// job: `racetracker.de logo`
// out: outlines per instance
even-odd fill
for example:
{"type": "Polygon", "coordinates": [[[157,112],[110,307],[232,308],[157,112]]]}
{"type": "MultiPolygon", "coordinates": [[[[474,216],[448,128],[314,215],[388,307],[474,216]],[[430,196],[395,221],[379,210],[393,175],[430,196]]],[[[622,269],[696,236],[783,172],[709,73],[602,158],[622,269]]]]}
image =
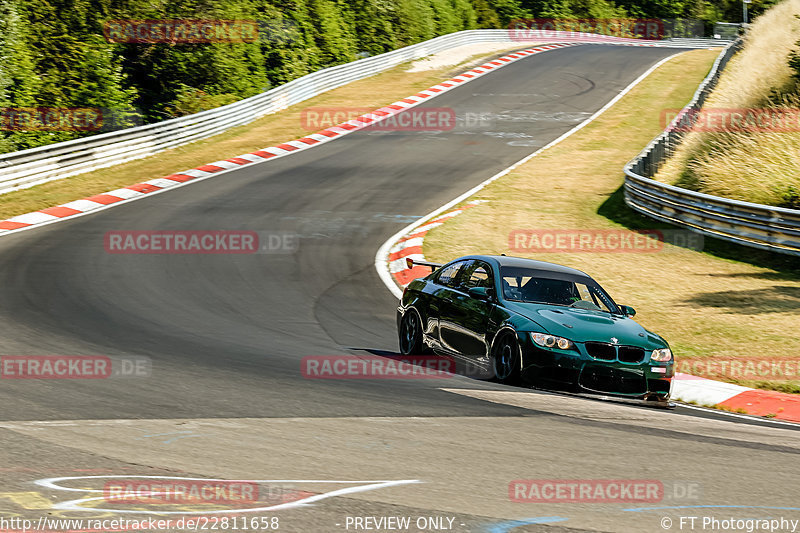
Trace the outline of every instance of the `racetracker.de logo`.
{"type": "Polygon", "coordinates": [[[800,380],[800,360],[794,359],[782,359],[757,356],[745,359],[741,358],[728,358],[715,356],[707,359],[683,359],[675,363],[675,372],[680,374],[675,379],[690,379],[694,376],[716,379],[725,378],[741,380],[768,380],[772,381],[789,380],[800,380]]]}
{"type": "Polygon", "coordinates": [[[698,110],[664,109],[661,113],[661,126],[670,131],[687,132],[691,131],[704,132],[743,133],[790,133],[800,131],[800,109],[792,108],[764,108],[760,109],[746,108],[705,108],[698,110]]]}
{"type": "Polygon", "coordinates": [[[509,248],[512,252],[537,253],[649,253],[687,249],[697,251],[702,250],[705,241],[702,235],[687,230],[639,230],[635,231],[619,229],[516,229],[509,232],[509,248]],[[665,242],[673,247],[665,247],[665,242]]]}
{"type": "Polygon", "coordinates": [[[5,379],[101,379],[123,377],[145,377],[151,374],[151,361],[148,357],[140,356],[80,356],[52,355],[48,356],[34,355],[2,355],[0,359],[0,378],[5,379]]]}
{"type": "Polygon", "coordinates": [[[662,482],[657,480],[626,480],[622,479],[568,480],[549,479],[545,480],[537,480],[515,480],[510,482],[508,488],[511,501],[521,503],[658,503],[664,498],[664,486],[662,482]]]}
{"type": "Polygon", "coordinates": [[[449,357],[434,355],[405,356],[391,357],[342,355],[331,356],[308,356],[303,358],[301,362],[301,369],[303,377],[310,379],[431,379],[452,377],[457,371],[455,360],[449,357]]]}
{"type": "Polygon", "coordinates": [[[106,21],[103,25],[103,32],[106,40],[112,43],[146,44],[163,43],[179,44],[218,43],[252,43],[258,40],[259,22],[254,20],[170,19],[159,19],[137,20],[124,19],[106,21]]]}
{"type": "Polygon", "coordinates": [[[415,107],[393,114],[383,111],[378,111],[368,108],[346,107],[312,107],[304,109],[301,113],[301,122],[303,129],[310,132],[322,130],[339,125],[343,123],[353,121],[352,125],[370,131],[450,131],[456,127],[457,118],[455,111],[451,108],[437,108],[415,107]]]}
{"type": "Polygon", "coordinates": [[[251,503],[259,501],[259,487],[257,483],[238,481],[195,480],[185,480],[175,481],[154,479],[150,480],[132,479],[115,479],[107,482],[103,489],[103,496],[106,501],[128,504],[193,504],[216,503],[236,504],[251,503]]]}
{"type": "Polygon", "coordinates": [[[140,125],[141,121],[140,115],[133,108],[129,109],[50,107],[9,107],[0,109],[0,131],[12,131],[16,132],[33,131],[111,131],[140,125]]]}
{"type": "Polygon", "coordinates": [[[160,230],[158,231],[108,231],[104,237],[104,247],[107,253],[114,254],[222,254],[293,253],[299,248],[299,238],[296,234],[285,232],[261,232],[234,230],[198,231],[186,230],[176,231],[160,230]]]}
{"type": "Polygon", "coordinates": [[[664,39],[665,33],[665,24],[663,20],[657,19],[634,19],[626,18],[604,19],[570,19],[536,18],[534,19],[517,19],[510,22],[508,31],[511,39],[517,41],[527,41],[551,38],[562,38],[566,37],[560,32],[569,32],[585,34],[594,34],[624,38],[656,40],[664,39]]]}

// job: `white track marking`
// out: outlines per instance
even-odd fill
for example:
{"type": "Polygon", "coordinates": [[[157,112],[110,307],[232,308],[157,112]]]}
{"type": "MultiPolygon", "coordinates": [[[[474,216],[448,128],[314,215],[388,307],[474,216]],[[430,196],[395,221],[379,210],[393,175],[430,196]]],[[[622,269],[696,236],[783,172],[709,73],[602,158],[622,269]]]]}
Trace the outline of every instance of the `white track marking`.
{"type": "Polygon", "coordinates": [[[737,418],[771,424],[790,426],[790,427],[797,428],[800,424],[791,422],[762,417],[755,415],[748,415],[736,413],[710,407],[697,406],[680,402],[678,405],[685,408],[701,411],[717,415],[721,415],[729,417],[737,418]]]}
{"type": "MultiPolygon", "coordinates": [[[[418,480],[383,480],[355,481],[325,480],[235,480],[212,478],[202,478],[167,476],[129,475],[105,475],[101,476],[74,476],[38,479],[34,484],[53,490],[90,493],[103,493],[103,489],[89,489],[66,487],[59,485],[62,481],[77,480],[106,479],[143,479],[176,480],[237,483],[267,483],[278,484],[282,483],[333,484],[346,484],[363,483],[364,485],[343,488],[285,503],[267,506],[242,509],[222,509],[211,511],[193,511],[197,514],[221,514],[244,513],[279,510],[306,506],[314,502],[334,497],[401,485],[422,483],[418,480]]],[[[108,501],[116,498],[103,496],[64,501],[53,505],[51,508],[61,510],[112,512],[122,514],[152,514],[153,510],[140,510],[85,507],[80,504],[92,501],[108,501]]],[[[163,511],[159,510],[157,514],[172,515],[185,515],[187,511],[163,511]]],[[[157,495],[163,493],[153,492],[147,495],[157,495]]]]}
{"type": "Polygon", "coordinates": [[[684,401],[688,402],[690,401],[708,405],[714,405],[722,403],[742,393],[754,390],[754,389],[730,383],[718,381],[686,375],[687,374],[676,373],[673,382],[673,387],[672,394],[684,401]]]}

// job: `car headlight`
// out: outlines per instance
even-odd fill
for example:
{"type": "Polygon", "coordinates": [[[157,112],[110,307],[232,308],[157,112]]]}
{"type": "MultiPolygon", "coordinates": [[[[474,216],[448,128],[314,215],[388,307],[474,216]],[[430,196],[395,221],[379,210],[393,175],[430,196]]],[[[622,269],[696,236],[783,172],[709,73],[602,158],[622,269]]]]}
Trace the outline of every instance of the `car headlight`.
{"type": "Polygon", "coordinates": [[[670,348],[665,348],[661,349],[657,349],[652,351],[651,358],[652,361],[663,362],[667,362],[672,360],[672,354],[670,348]]]}
{"type": "Polygon", "coordinates": [[[573,348],[574,344],[568,339],[547,334],[541,333],[530,333],[533,340],[537,345],[548,348],[554,348],[556,347],[562,350],[568,350],[573,348]]]}

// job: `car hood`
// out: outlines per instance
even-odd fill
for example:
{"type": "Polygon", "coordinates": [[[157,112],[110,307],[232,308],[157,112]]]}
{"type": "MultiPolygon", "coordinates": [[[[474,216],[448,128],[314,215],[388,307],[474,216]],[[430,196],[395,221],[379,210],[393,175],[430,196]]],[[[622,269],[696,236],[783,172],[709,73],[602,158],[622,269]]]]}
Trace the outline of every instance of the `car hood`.
{"type": "Polygon", "coordinates": [[[561,336],[577,342],[593,341],[598,342],[612,342],[611,338],[616,338],[618,344],[639,346],[654,349],[667,345],[660,337],[648,331],[630,318],[612,315],[602,312],[540,304],[515,302],[507,302],[507,308],[533,321],[552,335],[561,336]]]}

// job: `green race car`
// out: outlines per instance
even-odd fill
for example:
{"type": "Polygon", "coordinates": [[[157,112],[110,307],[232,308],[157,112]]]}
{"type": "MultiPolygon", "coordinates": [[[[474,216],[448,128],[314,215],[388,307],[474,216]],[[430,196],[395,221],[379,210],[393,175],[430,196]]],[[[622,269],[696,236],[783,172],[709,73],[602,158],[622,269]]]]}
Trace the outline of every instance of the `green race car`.
{"type": "Polygon", "coordinates": [[[542,387],[617,396],[662,403],[668,402],[674,370],[674,359],[668,344],[662,337],[643,328],[631,318],[636,313],[632,307],[617,304],[597,282],[584,272],[552,263],[512,257],[475,255],[463,257],[444,265],[409,260],[409,264],[428,265],[434,270],[429,276],[412,281],[406,288],[398,308],[397,319],[400,349],[403,355],[415,355],[430,352],[458,359],[473,368],[483,369],[482,377],[509,383],[525,382],[542,387]]]}

